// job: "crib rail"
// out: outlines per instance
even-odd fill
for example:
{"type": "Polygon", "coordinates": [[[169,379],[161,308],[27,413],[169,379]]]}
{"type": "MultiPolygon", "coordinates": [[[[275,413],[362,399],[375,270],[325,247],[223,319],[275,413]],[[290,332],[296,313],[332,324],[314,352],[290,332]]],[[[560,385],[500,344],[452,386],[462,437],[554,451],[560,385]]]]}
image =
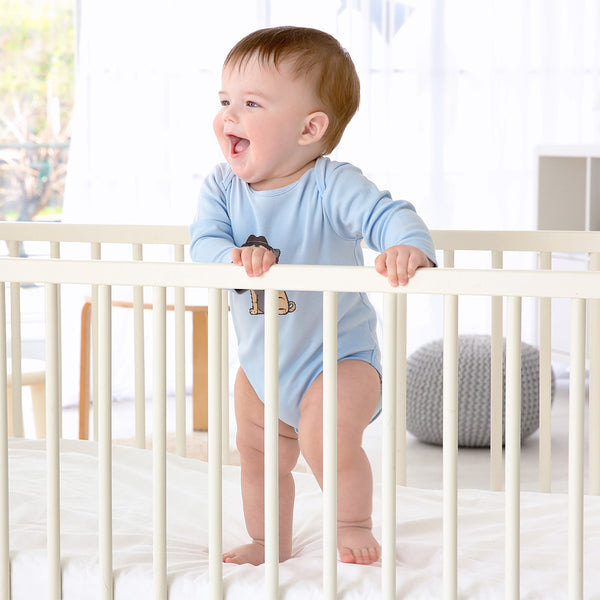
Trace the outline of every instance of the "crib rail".
{"type": "MultiPolygon", "coordinates": [[[[60,258],[66,254],[72,258],[100,260],[109,250],[111,258],[142,261],[151,248],[153,260],[184,261],[186,246],[190,244],[188,227],[163,225],[82,224],[25,222],[0,222],[0,238],[6,242],[10,256],[17,257],[22,254],[23,244],[32,242],[43,243],[41,247],[36,246],[35,251],[53,258],[60,258]]],[[[145,424],[144,333],[143,321],[144,299],[142,286],[133,286],[132,293],[133,317],[134,321],[135,361],[136,445],[141,448],[145,447],[145,424]]],[[[80,422],[80,437],[86,440],[89,436],[89,407],[91,403],[95,412],[93,438],[97,439],[98,403],[91,400],[98,397],[98,287],[93,285],[91,291],[91,314],[89,318],[92,332],[92,391],[90,396],[88,371],[84,370],[81,375],[80,422]]],[[[11,331],[13,388],[15,393],[12,428],[16,436],[23,436],[21,404],[21,365],[18,358],[21,354],[20,305],[20,284],[16,282],[11,287],[11,331]]],[[[177,414],[180,421],[185,419],[185,372],[183,352],[185,298],[183,288],[173,290],[176,335],[179,341],[176,345],[178,370],[176,380],[177,414]]],[[[194,415],[194,420],[200,429],[203,424],[203,415],[194,415]]],[[[178,453],[185,455],[185,448],[178,439],[178,453]]],[[[198,395],[198,388],[194,387],[194,394],[198,395]]],[[[58,361],[62,360],[59,347],[58,361]]]]}
{"type": "MultiPolygon", "coordinates": [[[[99,433],[100,543],[100,598],[112,599],[111,464],[110,332],[111,288],[116,285],[149,286],[153,291],[155,342],[154,368],[154,430],[157,436],[154,448],[154,598],[167,598],[166,557],[166,475],[164,429],[165,386],[164,379],[165,288],[209,288],[209,340],[212,348],[209,381],[209,465],[211,498],[209,566],[212,598],[223,597],[221,488],[222,444],[221,415],[223,368],[219,346],[223,324],[224,290],[235,288],[265,289],[267,391],[265,400],[267,544],[266,598],[278,597],[277,503],[277,390],[276,379],[277,333],[277,290],[282,289],[324,292],[324,378],[326,385],[324,425],[334,440],[336,372],[335,335],[335,294],[345,291],[365,291],[384,294],[383,405],[385,443],[382,558],[382,598],[395,598],[396,579],[395,556],[395,494],[398,451],[396,399],[399,393],[395,367],[406,341],[401,333],[406,319],[403,300],[411,294],[436,294],[444,297],[444,539],[444,599],[457,597],[457,347],[459,298],[465,294],[507,298],[506,568],[505,597],[519,598],[519,509],[521,298],[526,297],[571,298],[572,318],[569,455],[569,598],[583,598],[583,409],[585,398],[586,301],[600,301],[600,272],[567,272],[441,269],[420,271],[406,288],[391,288],[372,268],[276,266],[259,279],[248,278],[241,268],[230,265],[214,265],[6,258],[0,260],[0,281],[14,283],[36,282],[45,284],[47,322],[57,324],[57,284],[97,284],[102,334],[99,339],[100,403],[99,433]]],[[[48,598],[60,598],[60,492],[58,364],[52,360],[47,363],[48,573],[48,598]]],[[[324,495],[325,546],[324,583],[328,599],[336,596],[335,528],[330,525],[335,513],[335,454],[333,445],[326,448],[324,495]]],[[[0,420],[0,509],[8,505],[4,495],[10,483],[7,462],[7,423],[3,416],[0,420]]],[[[0,574],[4,583],[10,576],[7,513],[0,515],[0,574]]],[[[6,383],[2,368],[6,363],[6,331],[0,327],[0,384],[6,383]]],[[[58,348],[59,329],[52,325],[47,332],[47,356],[58,348]]],[[[0,414],[6,415],[6,385],[0,385],[0,414]]],[[[591,423],[590,439],[600,437],[598,422],[591,423]]],[[[10,598],[10,586],[5,583],[0,598],[10,598]]],[[[594,455],[590,471],[598,470],[600,459],[594,455]]],[[[599,370],[590,368],[590,379],[596,381],[599,370]]],[[[3,282],[0,297],[5,298],[3,282]]]]}

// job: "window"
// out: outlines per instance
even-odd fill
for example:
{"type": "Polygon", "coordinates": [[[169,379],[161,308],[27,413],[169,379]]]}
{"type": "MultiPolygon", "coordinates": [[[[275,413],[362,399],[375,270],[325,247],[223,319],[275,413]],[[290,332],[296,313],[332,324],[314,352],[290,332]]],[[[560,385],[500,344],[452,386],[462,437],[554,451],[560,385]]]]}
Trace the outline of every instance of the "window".
{"type": "Polygon", "coordinates": [[[69,143],[74,86],[73,0],[4,0],[0,27],[0,220],[12,220],[59,219],[62,209],[69,143]]]}

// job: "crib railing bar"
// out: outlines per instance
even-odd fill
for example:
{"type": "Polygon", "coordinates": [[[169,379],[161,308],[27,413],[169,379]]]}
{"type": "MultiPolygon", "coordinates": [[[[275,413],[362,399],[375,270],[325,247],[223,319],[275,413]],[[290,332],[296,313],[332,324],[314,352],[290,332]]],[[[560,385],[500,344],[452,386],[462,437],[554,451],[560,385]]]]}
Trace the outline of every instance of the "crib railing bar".
{"type": "MultiPolygon", "coordinates": [[[[490,487],[491,491],[501,491],[503,487],[503,394],[503,301],[503,297],[493,296],[491,300],[491,345],[490,368],[490,487]]],[[[503,253],[499,251],[492,251],[492,269],[503,269],[503,253]]]]}
{"type": "Polygon", "coordinates": [[[99,538],[99,599],[104,600],[113,600],[113,561],[112,552],[113,548],[112,529],[112,375],[111,357],[112,353],[112,316],[111,301],[112,291],[110,286],[100,285],[98,289],[98,302],[97,311],[100,325],[97,339],[98,345],[98,395],[94,397],[98,416],[95,428],[97,432],[98,450],[98,474],[99,538]]]}
{"type": "Polygon", "coordinates": [[[382,437],[382,448],[386,450],[382,454],[382,597],[387,600],[395,599],[396,595],[396,440],[396,399],[397,387],[396,383],[397,345],[396,333],[397,329],[397,295],[388,293],[384,295],[383,317],[382,412],[383,426],[382,437]]]}
{"type": "MultiPolygon", "coordinates": [[[[0,226],[0,238],[6,240],[50,241],[54,239],[69,242],[141,243],[146,244],[157,244],[157,229],[160,234],[160,244],[174,243],[189,244],[189,228],[185,226],[154,225],[84,224],[26,222],[2,222],[0,226]]],[[[474,250],[537,251],[579,252],[600,251],[600,234],[595,231],[521,231],[467,230],[430,230],[437,249],[451,248],[463,251],[474,250]]]]}
{"type": "Polygon", "coordinates": [[[324,292],[323,297],[323,580],[324,598],[335,600],[337,593],[337,294],[333,292],[324,292]]]}
{"type": "MultiPolygon", "coordinates": [[[[175,410],[176,453],[180,456],[186,456],[186,402],[185,379],[185,288],[177,286],[174,291],[175,348],[175,410]]],[[[184,246],[180,244],[174,244],[173,249],[175,262],[184,262],[184,246]]]]}
{"type": "Polygon", "coordinates": [[[209,525],[209,592],[211,600],[221,600],[223,596],[223,579],[222,556],[223,552],[222,535],[222,521],[223,517],[222,504],[222,417],[221,402],[222,398],[221,387],[222,382],[221,371],[221,337],[222,294],[220,289],[210,288],[208,296],[208,349],[208,411],[208,443],[209,509],[208,513],[209,525]]]}
{"type": "Polygon", "coordinates": [[[529,252],[549,251],[564,252],[577,252],[600,251],[600,233],[596,231],[505,231],[470,230],[432,230],[431,232],[436,248],[440,249],[451,248],[462,251],[484,251],[495,250],[529,252]]]}
{"type": "Polygon", "coordinates": [[[21,358],[22,354],[21,347],[21,326],[20,291],[21,287],[20,283],[12,282],[10,287],[11,297],[11,358],[12,398],[12,435],[15,437],[23,437],[24,433],[22,403],[22,367],[21,358]]]}
{"type": "MultiPolygon", "coordinates": [[[[293,265],[276,265],[255,281],[245,274],[242,267],[232,265],[119,261],[95,261],[10,258],[0,258],[5,281],[33,281],[76,284],[157,285],[229,289],[234,286],[241,289],[297,289],[301,291],[322,291],[386,293],[390,291],[388,282],[371,267],[293,265]]],[[[398,294],[448,294],[452,295],[545,297],[568,298],[575,297],[600,298],[600,272],[552,271],[510,270],[440,269],[421,269],[411,281],[410,286],[393,288],[392,292],[398,294]]]]}
{"type": "Polygon", "coordinates": [[[570,370],[569,393],[569,451],[568,490],[569,513],[568,544],[568,576],[569,600],[580,600],[583,596],[583,481],[584,435],[585,377],[585,349],[586,303],[585,299],[572,299],[571,305],[570,370]]]}
{"type": "Polygon", "coordinates": [[[445,295],[444,300],[443,370],[443,533],[443,594],[444,600],[456,600],[457,596],[458,575],[457,570],[457,499],[458,423],[458,295],[445,295]]]}
{"type": "Polygon", "coordinates": [[[396,363],[396,416],[396,484],[406,486],[407,482],[407,415],[406,411],[407,405],[407,297],[400,294],[397,298],[398,312],[397,310],[396,363]]]}
{"type": "Polygon", "coordinates": [[[521,296],[510,296],[507,301],[506,378],[506,434],[506,454],[505,537],[505,595],[507,599],[517,600],[520,596],[520,474],[521,416],[521,296]]]}
{"type": "Polygon", "coordinates": [[[225,464],[230,464],[230,447],[229,406],[229,338],[228,313],[229,309],[228,302],[228,294],[227,290],[222,290],[221,319],[222,340],[221,345],[221,396],[222,440],[222,459],[225,464]]]}
{"type": "Polygon", "coordinates": [[[5,282],[0,282],[0,600],[9,600],[11,595],[10,570],[10,544],[9,521],[9,471],[8,448],[8,422],[7,405],[8,401],[7,386],[7,347],[5,282]]]}
{"type": "MultiPolygon", "coordinates": [[[[11,309],[11,353],[12,402],[12,435],[15,437],[23,437],[24,433],[22,403],[22,371],[21,358],[22,354],[21,349],[21,315],[20,302],[21,284],[18,282],[12,282],[10,287],[11,309]]],[[[10,257],[18,257],[20,242],[11,240],[8,244],[10,257]]]]}
{"type": "Polygon", "coordinates": [[[175,353],[175,423],[176,453],[180,456],[186,456],[186,401],[185,376],[185,289],[179,287],[174,289],[175,353]]]}
{"type": "Polygon", "coordinates": [[[58,321],[57,284],[45,284],[45,293],[46,340],[45,344],[46,362],[46,466],[47,473],[46,486],[47,521],[47,563],[48,567],[47,596],[49,600],[53,600],[61,597],[60,536],[60,493],[59,424],[61,408],[59,395],[58,362],[58,321]]]}
{"type": "MultiPolygon", "coordinates": [[[[145,362],[144,333],[144,311],[143,286],[133,286],[133,307],[134,353],[134,395],[135,417],[135,433],[136,447],[143,449],[146,445],[145,404],[145,362]]],[[[143,249],[142,244],[132,244],[132,256],[134,261],[143,261],[143,249]]]]}
{"type": "Polygon", "coordinates": [[[153,451],[153,567],[154,574],[153,587],[153,594],[154,600],[167,600],[167,529],[166,520],[167,516],[166,483],[166,289],[156,285],[153,289],[153,425],[152,429],[153,451]]]}
{"type": "MultiPolygon", "coordinates": [[[[62,406],[62,328],[61,324],[62,320],[61,295],[61,287],[59,283],[56,288],[57,300],[57,329],[58,333],[57,348],[57,359],[58,365],[57,369],[58,377],[58,389],[59,405],[62,406]]],[[[50,256],[54,259],[60,259],[60,241],[52,241],[50,244],[50,256]]],[[[62,437],[62,409],[59,414],[59,437],[62,437]]]]}
{"type": "MultiPolygon", "coordinates": [[[[589,430],[588,434],[589,444],[589,493],[595,495],[600,495],[600,300],[592,299],[589,303],[589,382],[589,430]]],[[[600,271],[600,252],[590,254],[590,270],[600,271]]]]}
{"type": "Polygon", "coordinates": [[[455,254],[454,250],[448,249],[444,249],[443,254],[443,264],[444,268],[452,268],[454,267],[455,259],[455,254]]]}
{"type": "MultiPolygon", "coordinates": [[[[0,238],[8,241],[14,240],[47,241],[57,239],[66,242],[79,242],[100,241],[108,243],[157,243],[157,228],[160,232],[161,244],[175,242],[189,244],[189,230],[188,226],[170,225],[155,226],[151,225],[90,224],[49,223],[31,222],[0,222],[0,238]]],[[[600,234],[595,231],[555,231],[431,230],[435,245],[438,249],[453,248],[460,250],[484,250],[497,249],[513,251],[528,251],[553,250],[561,252],[573,252],[600,251],[600,234]]]]}
{"type": "MultiPolygon", "coordinates": [[[[174,292],[175,349],[175,416],[176,423],[175,427],[176,439],[176,453],[180,456],[186,456],[186,401],[185,378],[185,289],[181,287],[175,287],[174,292]]],[[[174,245],[174,260],[177,262],[183,262],[184,258],[184,249],[182,245],[174,245]]]]}
{"type": "Polygon", "coordinates": [[[189,244],[189,227],[179,225],[165,225],[97,224],[50,223],[34,222],[1,222],[0,227],[0,239],[11,240],[46,241],[59,240],[63,242],[124,243],[158,244],[162,245],[177,242],[183,244],[189,244]],[[158,233],[161,241],[157,242],[158,233]]]}
{"type": "Polygon", "coordinates": [[[265,375],[264,440],[264,472],[265,500],[264,504],[265,518],[265,590],[266,598],[273,599],[278,598],[279,578],[279,497],[278,474],[278,333],[278,290],[268,289],[265,292],[265,316],[264,357],[265,375]]]}
{"type": "MultiPolygon", "coordinates": [[[[93,439],[98,442],[98,415],[99,381],[98,358],[99,323],[98,316],[98,285],[92,285],[91,293],[92,303],[92,314],[91,318],[92,326],[92,393],[91,398],[93,410],[93,428],[94,434],[93,439]]],[[[90,245],[90,256],[92,260],[101,261],[102,248],[100,243],[92,242],[90,245]]]]}
{"type": "MultiPolygon", "coordinates": [[[[551,330],[551,298],[539,298],[539,305],[539,406],[539,476],[540,492],[551,493],[551,487],[551,404],[552,396],[551,341],[552,337],[551,330]]],[[[540,255],[540,262],[539,267],[544,270],[552,270],[552,253],[543,251],[540,255]]]]}

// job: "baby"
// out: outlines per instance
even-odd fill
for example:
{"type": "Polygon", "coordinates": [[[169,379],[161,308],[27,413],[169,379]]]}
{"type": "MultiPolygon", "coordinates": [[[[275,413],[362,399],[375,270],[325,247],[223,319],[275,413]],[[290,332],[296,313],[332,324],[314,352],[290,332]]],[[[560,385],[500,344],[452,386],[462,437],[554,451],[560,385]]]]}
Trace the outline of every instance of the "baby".
{"type": "MultiPolygon", "coordinates": [[[[260,30],[245,37],[231,50],[223,65],[220,110],[214,120],[214,130],[227,163],[216,166],[203,185],[196,218],[191,227],[191,255],[194,261],[236,263],[251,277],[258,277],[276,263],[296,264],[363,265],[361,242],[380,252],[374,266],[393,286],[406,285],[418,268],[434,265],[435,255],[430,233],[409,202],[391,200],[388,192],[378,190],[356,167],[324,157],[335,148],[359,104],[359,82],[352,60],[333,36],[310,28],[279,27],[260,30]]],[[[376,332],[376,315],[365,293],[339,293],[338,300],[338,550],[341,561],[368,565],[380,560],[380,547],[372,532],[372,470],[361,443],[365,428],[380,412],[381,364],[376,332]]],[[[322,487],[322,410],[323,406],[322,301],[321,293],[285,291],[280,293],[279,310],[280,353],[279,394],[279,503],[280,561],[292,556],[292,528],[295,491],[292,472],[301,452],[322,487]]],[[[230,306],[239,345],[240,368],[237,374],[234,393],[244,515],[250,543],[224,553],[224,562],[260,564],[264,562],[264,390],[263,349],[264,319],[260,291],[237,290],[230,295],[230,306]]]]}

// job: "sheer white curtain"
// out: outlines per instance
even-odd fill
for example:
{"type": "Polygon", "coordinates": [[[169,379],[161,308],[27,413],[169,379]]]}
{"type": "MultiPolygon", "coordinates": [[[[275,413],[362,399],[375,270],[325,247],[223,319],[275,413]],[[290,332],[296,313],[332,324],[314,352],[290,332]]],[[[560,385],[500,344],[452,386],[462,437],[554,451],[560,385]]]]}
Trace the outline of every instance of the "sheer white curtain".
{"type": "Polygon", "coordinates": [[[362,106],[334,157],[354,162],[395,196],[412,200],[430,225],[436,228],[530,228],[535,226],[534,148],[545,143],[591,143],[600,141],[600,2],[596,0],[417,0],[408,3],[391,0],[306,0],[301,3],[237,0],[222,2],[105,0],[79,3],[79,50],[76,99],[65,211],[65,221],[187,223],[193,215],[198,184],[214,162],[222,160],[210,127],[217,105],[220,66],[228,49],[247,32],[266,25],[293,24],[322,28],[337,36],[352,54],[362,80],[362,106]]]}
{"type": "MultiPolygon", "coordinates": [[[[78,60],[75,107],[64,213],[64,221],[110,223],[189,223],[193,217],[199,185],[214,163],[223,160],[211,129],[216,110],[221,64],[228,50],[240,37],[259,27],[287,24],[317,27],[334,34],[351,53],[363,84],[361,107],[332,158],[354,162],[381,187],[389,189],[394,197],[412,201],[431,228],[525,229],[535,227],[535,146],[543,144],[599,143],[600,137],[600,0],[339,0],[195,2],[191,0],[78,0],[78,60]]],[[[487,313],[468,310],[473,331],[486,328],[487,313]]],[[[421,326],[416,344],[439,333],[439,322],[421,326]]]]}

